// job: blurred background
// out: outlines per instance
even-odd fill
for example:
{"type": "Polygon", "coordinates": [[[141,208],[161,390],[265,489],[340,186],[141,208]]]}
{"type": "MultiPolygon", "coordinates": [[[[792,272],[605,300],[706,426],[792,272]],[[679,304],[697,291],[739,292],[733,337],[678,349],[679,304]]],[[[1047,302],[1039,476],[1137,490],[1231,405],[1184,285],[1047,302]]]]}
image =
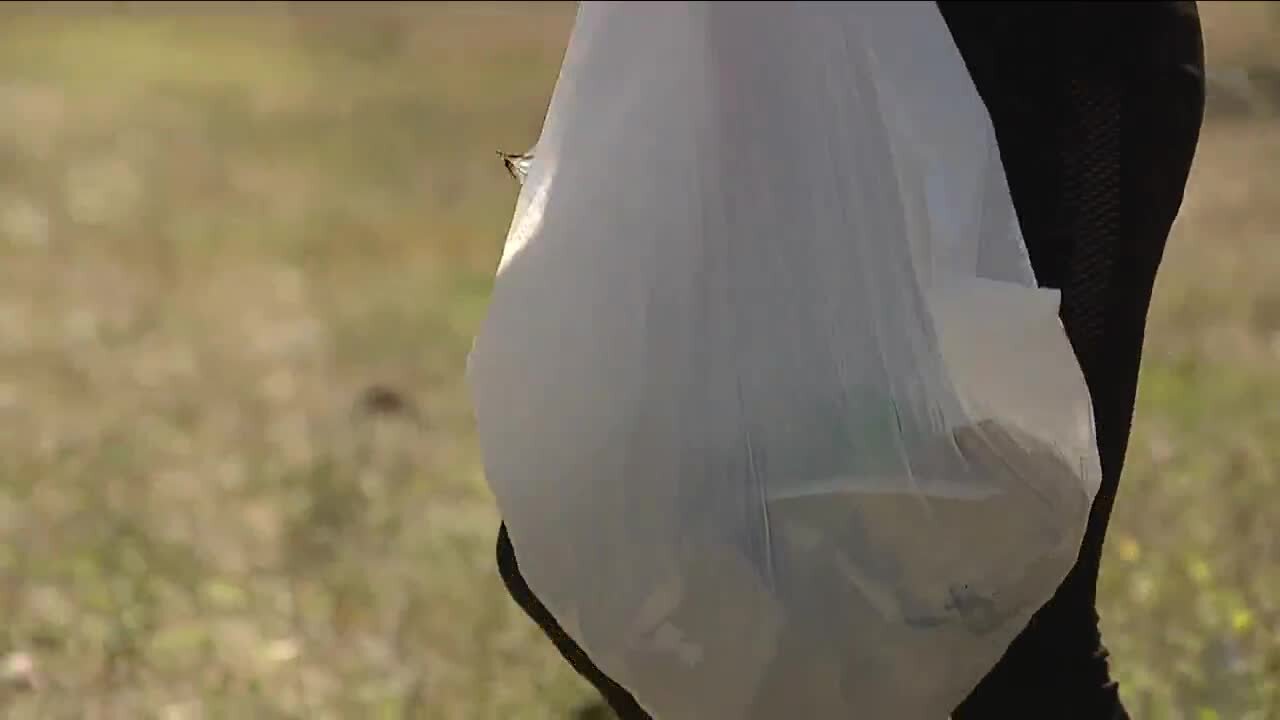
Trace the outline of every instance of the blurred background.
{"type": "MultiPolygon", "coordinates": [[[[571,717],[590,695],[503,592],[491,560],[498,518],[482,477],[462,373],[518,191],[493,151],[524,151],[536,139],[572,21],[572,3],[441,3],[390,5],[112,3],[6,4],[0,10],[0,715],[7,718],[333,718],[530,719],[571,717]]],[[[1212,73],[1210,114],[1185,205],[1167,253],[1152,313],[1135,433],[1109,541],[1101,599],[1104,629],[1124,695],[1137,718],[1203,720],[1280,719],[1280,392],[1280,9],[1268,3],[1202,2],[1212,73]]]]}

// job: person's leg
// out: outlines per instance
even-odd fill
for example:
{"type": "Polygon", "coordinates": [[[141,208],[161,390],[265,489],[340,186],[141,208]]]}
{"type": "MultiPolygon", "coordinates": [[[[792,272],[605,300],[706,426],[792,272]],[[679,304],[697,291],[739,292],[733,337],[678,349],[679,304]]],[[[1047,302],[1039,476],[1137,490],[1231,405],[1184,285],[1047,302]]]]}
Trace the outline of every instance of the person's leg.
{"type": "Polygon", "coordinates": [[[1011,3],[940,2],[940,7],[992,117],[1013,200],[1040,285],[1062,290],[1061,317],[1092,394],[1103,476],[1078,562],[1053,599],[1042,608],[999,663],[954,715],[954,720],[1026,717],[1086,720],[1126,717],[1110,675],[1095,608],[1096,585],[1105,535],[1128,442],[1149,301],[1169,230],[1179,209],[1203,117],[1204,89],[1201,31],[1194,3],[1026,3],[1021,10],[1011,3]]]}
{"type": "Polygon", "coordinates": [[[499,572],[509,594],[529,617],[536,623],[574,670],[594,686],[621,720],[651,720],[631,694],[597,668],[584,651],[562,628],[551,613],[535,595],[520,572],[514,550],[509,538],[505,524],[500,526],[497,544],[497,561],[499,572]]]}

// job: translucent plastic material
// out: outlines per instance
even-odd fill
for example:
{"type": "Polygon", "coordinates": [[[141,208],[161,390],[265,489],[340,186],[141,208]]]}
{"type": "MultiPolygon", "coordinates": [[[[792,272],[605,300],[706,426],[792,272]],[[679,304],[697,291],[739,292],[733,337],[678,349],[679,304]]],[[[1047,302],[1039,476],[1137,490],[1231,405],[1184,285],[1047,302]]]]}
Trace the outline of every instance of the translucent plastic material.
{"type": "Polygon", "coordinates": [[[775,720],[782,718],[940,719],[982,678],[1074,564],[1099,475],[1089,396],[1057,315],[1057,293],[1037,288],[1016,221],[988,117],[934,3],[583,3],[544,126],[527,169],[484,327],[473,348],[469,370],[487,474],[529,585],[593,659],[660,720],[775,720]]]}

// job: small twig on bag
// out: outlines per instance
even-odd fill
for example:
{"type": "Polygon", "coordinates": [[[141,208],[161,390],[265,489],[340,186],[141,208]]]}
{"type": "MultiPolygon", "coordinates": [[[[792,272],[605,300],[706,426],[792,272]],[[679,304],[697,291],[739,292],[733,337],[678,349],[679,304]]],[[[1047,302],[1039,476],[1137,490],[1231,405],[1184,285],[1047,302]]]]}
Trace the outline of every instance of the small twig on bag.
{"type": "Polygon", "coordinates": [[[513,178],[523,184],[527,176],[529,167],[533,159],[533,153],[512,154],[498,150],[497,154],[502,158],[504,165],[513,178]]]}

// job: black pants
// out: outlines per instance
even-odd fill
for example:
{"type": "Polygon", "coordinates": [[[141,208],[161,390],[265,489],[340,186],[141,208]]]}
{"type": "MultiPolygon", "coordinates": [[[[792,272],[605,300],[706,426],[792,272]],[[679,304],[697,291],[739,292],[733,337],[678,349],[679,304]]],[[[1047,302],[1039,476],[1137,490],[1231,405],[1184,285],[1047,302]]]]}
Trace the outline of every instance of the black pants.
{"type": "MultiPolygon", "coordinates": [[[[1202,36],[1195,2],[938,2],[939,7],[992,119],[1013,201],[1039,284],[1062,290],[1061,317],[1084,374],[1094,405],[1103,476],[1077,565],[992,671],[954,713],[954,719],[1120,720],[1127,717],[1110,676],[1095,609],[1096,586],[1104,539],[1128,442],[1149,301],[1169,230],[1180,206],[1203,117],[1204,89],[1202,36]]],[[[498,536],[498,567],[510,594],[551,639],[568,662],[598,689],[623,720],[648,718],[625,689],[604,675],[563,631],[522,579],[504,526],[498,536]]]]}

